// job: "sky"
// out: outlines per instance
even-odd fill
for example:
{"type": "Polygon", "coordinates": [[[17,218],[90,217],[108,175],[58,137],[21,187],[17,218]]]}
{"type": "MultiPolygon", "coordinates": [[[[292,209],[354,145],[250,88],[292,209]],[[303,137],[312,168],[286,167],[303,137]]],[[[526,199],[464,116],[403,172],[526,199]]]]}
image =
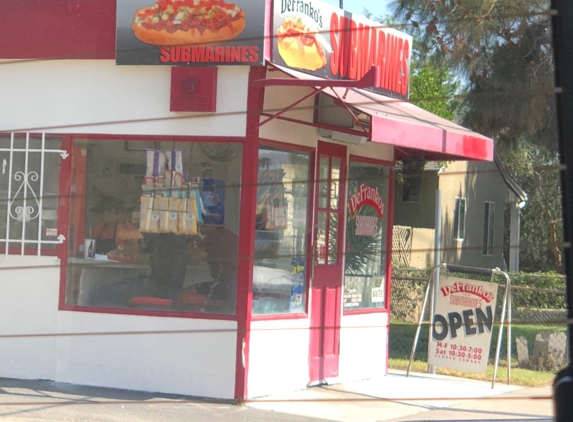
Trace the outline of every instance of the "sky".
{"type": "MultiPolygon", "coordinates": [[[[387,6],[390,2],[390,0],[343,0],[343,9],[351,12],[356,14],[363,15],[363,11],[365,7],[375,15],[373,16],[384,15],[389,13],[387,6]]],[[[326,3],[339,7],[339,0],[320,0],[326,3]]]]}

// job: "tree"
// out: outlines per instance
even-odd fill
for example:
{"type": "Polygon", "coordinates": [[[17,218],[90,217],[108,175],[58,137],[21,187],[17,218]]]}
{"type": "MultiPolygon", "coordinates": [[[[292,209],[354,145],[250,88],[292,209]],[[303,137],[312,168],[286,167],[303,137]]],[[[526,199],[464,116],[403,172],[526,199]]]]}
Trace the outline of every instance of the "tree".
{"type": "Polygon", "coordinates": [[[520,268],[525,271],[562,271],[562,235],[561,198],[559,176],[559,160],[556,152],[546,147],[540,147],[522,138],[512,145],[502,144],[498,149],[498,153],[504,157],[505,163],[515,180],[528,194],[528,202],[522,213],[522,219],[520,249],[520,268]]]}
{"type": "Polygon", "coordinates": [[[549,29],[549,0],[394,0],[396,22],[409,24],[419,37],[421,50],[454,71],[467,85],[462,124],[496,140],[496,153],[509,168],[516,181],[528,193],[529,201],[522,213],[521,241],[522,247],[520,258],[522,268],[529,271],[561,269],[561,242],[562,230],[556,133],[552,47],[549,29]]]}
{"type": "Polygon", "coordinates": [[[434,52],[433,57],[442,60],[468,81],[469,91],[465,103],[466,111],[463,123],[474,130],[502,141],[516,142],[524,134],[537,144],[555,147],[555,131],[553,97],[552,49],[549,28],[548,0],[395,0],[393,5],[397,22],[410,23],[412,30],[420,34],[422,53],[434,52]]]}

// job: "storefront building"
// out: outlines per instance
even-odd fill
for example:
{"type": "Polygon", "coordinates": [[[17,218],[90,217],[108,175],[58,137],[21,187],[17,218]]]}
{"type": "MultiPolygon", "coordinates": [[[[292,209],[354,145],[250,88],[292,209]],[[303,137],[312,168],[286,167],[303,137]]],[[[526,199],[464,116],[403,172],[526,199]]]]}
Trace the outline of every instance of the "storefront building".
{"type": "Polygon", "coordinates": [[[316,1],[309,2],[236,0],[237,7],[225,6],[182,0],[159,1],[156,10],[145,0],[69,0],[7,3],[7,34],[19,34],[0,46],[0,85],[4,100],[0,104],[0,196],[0,247],[2,271],[0,376],[240,400],[322,383],[372,378],[387,373],[394,165],[403,158],[493,160],[493,141],[407,103],[411,37],[316,1]],[[227,22],[227,39],[181,47],[140,35],[155,25],[174,26],[199,13],[227,22]],[[23,16],[30,32],[20,33],[23,16]]]}

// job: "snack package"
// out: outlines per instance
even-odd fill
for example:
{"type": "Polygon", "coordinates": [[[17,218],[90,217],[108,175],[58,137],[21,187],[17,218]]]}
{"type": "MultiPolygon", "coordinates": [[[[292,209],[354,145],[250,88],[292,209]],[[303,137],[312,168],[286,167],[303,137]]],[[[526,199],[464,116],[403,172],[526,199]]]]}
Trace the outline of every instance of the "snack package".
{"type": "Polygon", "coordinates": [[[186,205],[185,200],[177,198],[171,197],[169,200],[169,232],[176,234],[180,234],[180,226],[179,221],[182,217],[185,211],[186,205]]]}
{"type": "Polygon", "coordinates": [[[180,200],[184,203],[186,203],[186,209],[184,213],[182,213],[182,217],[179,222],[179,234],[194,235],[198,235],[197,224],[197,217],[198,213],[197,202],[195,196],[189,198],[180,200]]]}
{"type": "Polygon", "coordinates": [[[151,224],[151,218],[153,202],[153,198],[146,196],[142,196],[140,199],[140,232],[148,232],[151,224]]]}
{"type": "Polygon", "coordinates": [[[152,185],[154,182],[155,178],[153,173],[155,156],[155,150],[151,149],[146,149],[146,173],[144,179],[144,184],[147,185],[152,185]]]}
{"type": "Polygon", "coordinates": [[[154,164],[154,171],[156,178],[156,186],[161,187],[165,187],[165,173],[167,158],[164,151],[155,151],[156,157],[154,164]]]}
{"type": "Polygon", "coordinates": [[[166,188],[170,188],[172,185],[172,174],[173,174],[171,170],[166,170],[164,171],[165,177],[164,185],[166,188]]]}
{"type": "Polygon", "coordinates": [[[159,217],[159,233],[169,233],[169,221],[170,217],[169,208],[169,202],[170,198],[165,196],[160,197],[156,197],[155,200],[155,207],[153,207],[157,210],[159,217]]]}
{"type": "Polygon", "coordinates": [[[145,196],[141,196],[140,217],[140,231],[147,233],[159,233],[159,214],[157,209],[154,209],[155,199],[151,197],[145,196]]]}

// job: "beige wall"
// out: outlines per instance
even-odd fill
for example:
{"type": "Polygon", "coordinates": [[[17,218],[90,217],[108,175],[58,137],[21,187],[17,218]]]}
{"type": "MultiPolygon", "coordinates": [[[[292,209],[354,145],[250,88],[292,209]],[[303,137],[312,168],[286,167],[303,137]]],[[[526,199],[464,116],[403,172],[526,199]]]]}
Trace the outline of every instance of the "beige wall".
{"type": "Polygon", "coordinates": [[[395,238],[393,243],[395,252],[393,259],[395,265],[403,265],[408,261],[408,266],[416,268],[433,267],[435,198],[435,191],[438,187],[442,192],[442,251],[441,262],[469,266],[489,268],[504,267],[502,254],[504,230],[504,211],[510,192],[494,163],[485,162],[457,161],[448,163],[444,171],[437,173],[425,171],[423,183],[421,203],[406,203],[401,200],[401,186],[397,182],[395,207],[394,234],[395,238]],[[484,215],[485,201],[495,203],[493,255],[483,255],[484,215]],[[466,197],[466,213],[465,236],[463,240],[454,240],[454,210],[456,197],[466,197]],[[398,257],[398,249],[404,249],[402,240],[397,238],[404,235],[404,230],[411,230],[411,238],[406,248],[409,252],[405,255],[398,257]]]}
{"type": "Polygon", "coordinates": [[[442,192],[442,219],[443,223],[442,240],[443,249],[442,261],[462,265],[488,268],[503,267],[502,253],[504,230],[504,209],[510,192],[494,163],[490,162],[481,162],[459,161],[449,163],[446,169],[439,177],[439,185],[442,192]],[[483,255],[484,215],[485,201],[495,202],[494,233],[494,245],[493,256],[483,255]],[[464,240],[455,240],[453,235],[455,196],[466,197],[466,217],[465,236],[464,240]]]}

